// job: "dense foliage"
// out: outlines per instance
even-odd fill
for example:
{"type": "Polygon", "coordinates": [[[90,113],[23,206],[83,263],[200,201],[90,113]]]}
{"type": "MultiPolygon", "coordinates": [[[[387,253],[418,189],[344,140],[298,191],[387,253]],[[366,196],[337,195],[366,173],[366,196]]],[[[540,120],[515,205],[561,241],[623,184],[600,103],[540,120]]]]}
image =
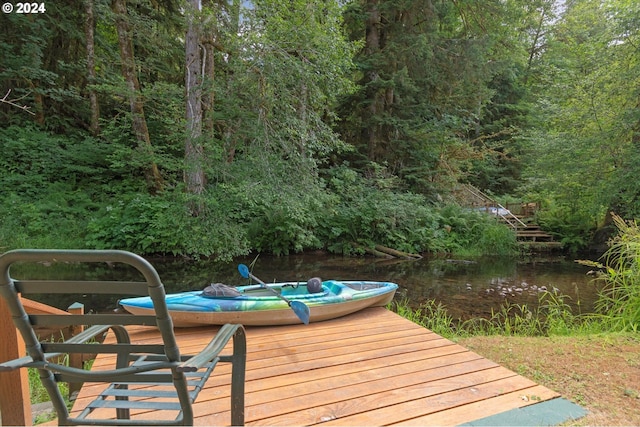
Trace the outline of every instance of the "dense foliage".
{"type": "Polygon", "coordinates": [[[0,211],[5,220],[0,228],[0,240],[8,247],[78,247],[127,249],[140,253],[159,253],[196,256],[215,256],[226,259],[254,250],[277,254],[322,248],[335,253],[362,253],[360,247],[379,244],[414,253],[427,251],[440,252],[509,254],[515,251],[514,234],[487,215],[453,206],[437,209],[422,195],[396,191],[396,179],[383,177],[366,178],[346,166],[327,169],[325,177],[307,181],[288,179],[296,173],[296,166],[284,163],[278,168],[254,168],[253,161],[237,161],[228,166],[227,174],[237,178],[210,187],[204,195],[194,196],[178,188],[155,195],[146,194],[143,179],[117,167],[119,144],[104,145],[102,150],[88,150],[97,142],[92,138],[74,141],[31,129],[27,131],[15,126],[1,131],[0,135],[8,141],[6,155],[0,160],[2,168],[10,171],[11,184],[0,189],[4,204],[0,205],[0,211]],[[196,200],[201,206],[199,216],[194,216],[188,207],[196,200]]]}
{"type": "Polygon", "coordinates": [[[418,0],[280,1],[85,0],[80,8],[72,1],[48,3],[45,14],[0,14],[0,184],[0,247],[73,247],[130,249],[138,252],[228,258],[253,251],[283,254],[318,248],[352,255],[379,244],[408,252],[515,253],[514,234],[488,217],[458,206],[452,196],[459,183],[471,183],[500,199],[543,200],[538,223],[558,236],[569,249],[583,248],[611,209],[630,219],[640,214],[640,189],[633,178],[640,166],[639,39],[638,3],[627,0],[555,0],[463,1],[418,0]]]}

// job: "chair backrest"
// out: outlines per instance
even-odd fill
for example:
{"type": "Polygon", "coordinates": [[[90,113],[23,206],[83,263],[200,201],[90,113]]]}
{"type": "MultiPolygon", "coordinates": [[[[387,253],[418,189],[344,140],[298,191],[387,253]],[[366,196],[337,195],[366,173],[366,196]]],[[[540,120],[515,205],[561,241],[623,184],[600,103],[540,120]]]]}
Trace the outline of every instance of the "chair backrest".
{"type": "Polygon", "coordinates": [[[35,360],[42,360],[43,352],[33,326],[54,326],[58,327],[100,325],[136,325],[157,326],[161,334],[167,357],[173,361],[179,360],[180,356],[173,332],[173,324],[166,305],[164,287],[160,278],[154,267],[142,257],[127,251],[111,250],[47,250],[21,249],[7,252],[0,256],[0,293],[5,299],[23,337],[30,356],[35,360]],[[66,315],[40,314],[27,316],[18,296],[34,295],[61,294],[94,295],[98,294],[142,296],[149,296],[153,300],[156,316],[135,316],[127,313],[113,314],[94,314],[66,315]],[[10,267],[16,263],[59,263],[57,262],[80,263],[123,263],[133,267],[141,273],[139,281],[105,281],[80,277],[76,280],[24,279],[10,277],[10,267]]]}
{"type": "MultiPolygon", "coordinates": [[[[38,250],[29,249],[9,251],[0,256],[0,295],[5,299],[14,321],[24,340],[30,362],[20,366],[34,366],[42,370],[40,375],[59,416],[59,422],[71,422],[63,398],[55,385],[57,381],[76,382],[110,382],[115,370],[103,374],[81,369],[59,368],[52,373],[44,372],[47,367],[43,362],[50,364],[52,356],[82,353],[87,354],[116,353],[117,357],[116,370],[127,368],[136,356],[144,355],[145,363],[152,361],[169,362],[164,367],[172,371],[162,377],[161,381],[177,385],[180,404],[189,407],[180,408],[189,423],[193,416],[190,406],[183,372],[176,372],[176,366],[182,359],[173,330],[173,324],[166,305],[164,287],[154,267],[143,258],[130,252],[114,250],[38,250]],[[67,315],[53,314],[27,315],[19,295],[27,296],[31,294],[45,295],[50,294],[105,294],[152,297],[156,316],[133,315],[128,313],[67,315]],[[73,280],[57,280],[25,278],[12,278],[10,269],[13,264],[25,263],[54,263],[58,262],[81,263],[122,263],[134,267],[140,274],[140,280],[106,281],[84,276],[73,280]],[[38,338],[34,327],[54,325],[61,328],[81,325],[89,327],[85,331],[62,342],[51,342],[38,338]],[[130,342],[125,328],[133,325],[157,326],[163,342],[136,344],[130,342]],[[87,338],[98,333],[104,334],[109,329],[115,333],[118,342],[103,344],[87,343],[87,338]]],[[[128,380],[141,373],[150,378],[149,372],[138,372],[129,367],[128,380]]],[[[119,414],[117,418],[126,418],[130,415],[126,411],[126,415],[119,414]]],[[[29,276],[23,272],[21,276],[29,276]]],[[[157,379],[162,375],[156,374],[157,379]]]]}

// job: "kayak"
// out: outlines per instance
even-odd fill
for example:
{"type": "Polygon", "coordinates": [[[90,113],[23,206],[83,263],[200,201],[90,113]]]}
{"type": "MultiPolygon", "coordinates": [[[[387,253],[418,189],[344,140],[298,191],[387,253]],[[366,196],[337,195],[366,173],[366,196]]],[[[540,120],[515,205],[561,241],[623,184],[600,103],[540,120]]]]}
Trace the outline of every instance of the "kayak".
{"type": "MultiPolygon", "coordinates": [[[[215,296],[209,295],[202,291],[191,291],[166,295],[166,302],[175,327],[193,327],[207,325],[220,325],[228,323],[238,323],[248,326],[261,326],[299,324],[301,320],[282,297],[290,301],[298,301],[308,306],[310,310],[309,322],[318,322],[344,316],[372,306],[383,306],[391,302],[398,287],[395,283],[388,282],[327,280],[322,282],[322,287],[311,294],[307,288],[307,283],[298,282],[269,284],[267,289],[260,285],[235,286],[229,295],[215,296]],[[277,292],[281,297],[272,292],[277,292]]],[[[119,304],[127,311],[136,315],[153,315],[154,311],[150,296],[120,299],[119,304]]]]}

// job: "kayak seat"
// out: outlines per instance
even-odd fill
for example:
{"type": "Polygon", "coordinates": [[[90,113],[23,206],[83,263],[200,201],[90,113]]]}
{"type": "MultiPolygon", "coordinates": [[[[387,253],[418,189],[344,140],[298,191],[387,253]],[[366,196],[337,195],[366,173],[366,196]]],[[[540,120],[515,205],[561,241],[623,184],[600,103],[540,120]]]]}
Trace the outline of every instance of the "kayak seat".
{"type": "Polygon", "coordinates": [[[285,297],[299,298],[303,300],[308,299],[316,298],[320,298],[329,294],[329,290],[325,287],[321,287],[320,291],[311,292],[306,285],[302,284],[296,287],[287,287],[275,288],[277,292],[281,295],[285,297]]]}
{"type": "Polygon", "coordinates": [[[180,352],[166,304],[164,287],[154,267],[143,258],[130,252],[111,250],[35,250],[21,249],[0,254],[0,294],[26,346],[27,356],[0,363],[0,372],[25,368],[37,368],[42,382],[50,397],[60,425],[193,425],[193,404],[218,363],[231,363],[231,425],[244,425],[244,391],[246,356],[246,340],[243,325],[223,325],[208,344],[195,355],[185,355],[180,352]],[[155,315],[109,314],[27,314],[21,300],[21,295],[69,294],[76,298],[84,296],[116,295],[151,296],[155,315]],[[85,270],[75,269],[66,276],[75,275],[73,279],[55,280],[33,278],[43,270],[20,269],[19,278],[10,277],[10,267],[15,264],[94,263],[133,267],[138,279],[111,281],[98,280],[85,270]],[[60,382],[101,386],[86,403],[78,401],[70,413],[58,386],[60,382]],[[68,365],[64,362],[85,354],[115,354],[113,366],[106,366],[106,358],[89,370],[68,365]],[[41,326],[63,329],[71,326],[80,332],[59,342],[38,338],[35,328],[41,326]],[[140,343],[131,343],[128,328],[156,327],[159,333],[140,343]],[[224,350],[231,340],[233,345],[224,350]]]}
{"type": "Polygon", "coordinates": [[[350,294],[354,294],[357,292],[350,287],[344,286],[343,282],[333,280],[329,280],[322,283],[327,289],[328,287],[329,292],[337,295],[350,294]]]}

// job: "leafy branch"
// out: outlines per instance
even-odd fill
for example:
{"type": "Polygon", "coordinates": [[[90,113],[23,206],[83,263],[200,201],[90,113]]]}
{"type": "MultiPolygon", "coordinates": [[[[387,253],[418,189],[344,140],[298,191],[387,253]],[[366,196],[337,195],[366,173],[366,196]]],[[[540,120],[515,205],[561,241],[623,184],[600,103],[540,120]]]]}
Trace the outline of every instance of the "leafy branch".
{"type": "Polygon", "coordinates": [[[26,105],[21,105],[17,103],[19,101],[25,97],[26,95],[23,96],[19,98],[13,99],[9,99],[9,94],[10,96],[11,89],[9,89],[5,95],[0,100],[1,104],[2,103],[8,104],[24,111],[32,115],[35,115],[35,113],[31,111],[30,112],[30,107],[26,105]]]}

